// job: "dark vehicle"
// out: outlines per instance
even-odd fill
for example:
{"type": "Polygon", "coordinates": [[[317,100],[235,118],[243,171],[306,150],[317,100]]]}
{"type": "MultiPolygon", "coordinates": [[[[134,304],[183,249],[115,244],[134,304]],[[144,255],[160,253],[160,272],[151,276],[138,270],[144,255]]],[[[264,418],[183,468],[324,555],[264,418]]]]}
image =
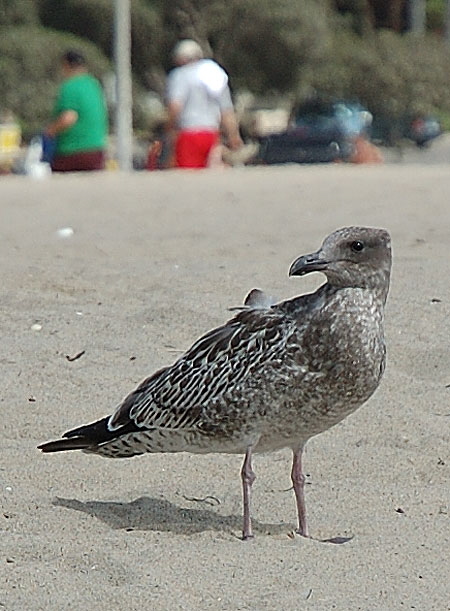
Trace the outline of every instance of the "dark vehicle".
{"type": "Polygon", "coordinates": [[[418,117],[412,120],[410,124],[408,137],[416,143],[420,147],[425,147],[434,139],[442,133],[440,122],[436,118],[429,116],[425,116],[423,117],[418,117]]]}
{"type": "Polygon", "coordinates": [[[432,116],[424,115],[415,116],[415,117],[407,116],[397,119],[375,115],[371,132],[372,138],[375,141],[388,146],[395,146],[405,139],[410,140],[420,147],[424,147],[430,144],[430,142],[442,133],[442,129],[439,120],[432,116]]]}
{"type": "Polygon", "coordinates": [[[371,114],[359,104],[342,102],[323,102],[319,100],[312,100],[298,107],[294,111],[288,129],[284,132],[260,138],[260,149],[255,162],[269,164],[296,163],[323,163],[341,160],[346,161],[351,157],[354,151],[354,143],[356,138],[365,133],[371,121],[371,114]]]}

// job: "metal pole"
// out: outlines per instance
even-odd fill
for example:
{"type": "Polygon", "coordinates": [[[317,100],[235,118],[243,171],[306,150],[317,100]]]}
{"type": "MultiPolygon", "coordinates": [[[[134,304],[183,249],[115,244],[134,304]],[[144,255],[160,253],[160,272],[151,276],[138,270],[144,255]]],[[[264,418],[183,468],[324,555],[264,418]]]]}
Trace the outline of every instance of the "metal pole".
{"type": "Polygon", "coordinates": [[[446,0],[445,5],[444,12],[445,10],[444,21],[445,24],[444,29],[445,34],[445,39],[447,43],[450,43],[450,0],[446,0]]]}
{"type": "Polygon", "coordinates": [[[423,35],[425,33],[426,23],[426,5],[425,0],[409,0],[409,30],[417,34],[423,35]]]}
{"type": "Polygon", "coordinates": [[[116,81],[116,92],[115,127],[117,143],[117,149],[119,168],[124,171],[132,171],[132,97],[131,74],[131,31],[130,0],[115,0],[114,43],[114,50],[116,81]]]}

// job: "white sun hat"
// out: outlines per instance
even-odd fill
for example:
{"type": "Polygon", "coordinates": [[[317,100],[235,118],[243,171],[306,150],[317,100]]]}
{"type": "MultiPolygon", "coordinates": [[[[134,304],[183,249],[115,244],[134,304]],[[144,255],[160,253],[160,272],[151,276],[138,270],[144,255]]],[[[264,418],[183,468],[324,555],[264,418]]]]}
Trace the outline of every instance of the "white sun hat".
{"type": "Polygon", "coordinates": [[[185,60],[189,61],[203,58],[203,52],[199,44],[195,41],[191,39],[185,39],[178,42],[175,46],[173,50],[173,58],[176,60],[185,60]]]}

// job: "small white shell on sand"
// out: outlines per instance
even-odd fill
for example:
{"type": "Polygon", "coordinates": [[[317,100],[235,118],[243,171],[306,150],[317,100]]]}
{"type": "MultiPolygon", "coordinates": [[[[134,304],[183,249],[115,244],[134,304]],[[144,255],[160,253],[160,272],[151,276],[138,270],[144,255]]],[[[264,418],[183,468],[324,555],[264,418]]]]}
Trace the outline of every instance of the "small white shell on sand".
{"type": "Polygon", "coordinates": [[[74,232],[73,228],[69,227],[65,227],[58,229],[56,232],[57,237],[60,238],[69,238],[73,236],[74,232]]]}

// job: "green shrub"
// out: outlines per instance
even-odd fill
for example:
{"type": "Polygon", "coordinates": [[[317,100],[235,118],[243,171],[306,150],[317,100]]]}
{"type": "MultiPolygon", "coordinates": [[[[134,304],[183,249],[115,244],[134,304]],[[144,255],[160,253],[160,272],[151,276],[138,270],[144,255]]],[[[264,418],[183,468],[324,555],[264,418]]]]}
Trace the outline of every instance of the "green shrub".
{"type": "Polygon", "coordinates": [[[38,7],[36,0],[0,0],[0,26],[12,26],[26,24],[39,24],[38,7]]]}
{"type": "Polygon", "coordinates": [[[432,31],[438,32],[444,30],[445,24],[446,4],[446,0],[427,0],[426,7],[426,20],[427,28],[432,31]]]}
{"type": "MultiPolygon", "coordinates": [[[[66,31],[93,42],[102,50],[104,54],[112,59],[113,53],[114,21],[114,3],[110,0],[41,0],[40,16],[43,25],[57,30],[66,31]]],[[[134,74],[143,84],[147,84],[148,74],[153,65],[161,63],[161,46],[164,33],[159,13],[143,0],[131,0],[131,24],[132,66],[134,74]]]]}
{"type": "Polygon", "coordinates": [[[295,87],[303,70],[313,66],[323,53],[326,46],[329,33],[326,8],[323,3],[304,0],[300,3],[295,3],[289,0],[243,0],[234,3],[226,38],[227,44],[220,45],[223,60],[236,82],[256,92],[265,93],[269,90],[290,91],[295,87]],[[233,45],[228,44],[229,39],[233,40],[233,45]]]}
{"type": "Polygon", "coordinates": [[[450,74],[448,70],[450,52],[445,42],[433,36],[420,37],[410,34],[401,36],[386,30],[372,33],[369,37],[361,38],[347,31],[342,31],[334,35],[329,51],[314,68],[314,70],[303,76],[307,84],[300,79],[298,91],[312,90],[318,93],[353,99],[357,98],[375,114],[388,115],[394,118],[422,113],[436,113],[439,109],[450,111],[450,74]]]}

